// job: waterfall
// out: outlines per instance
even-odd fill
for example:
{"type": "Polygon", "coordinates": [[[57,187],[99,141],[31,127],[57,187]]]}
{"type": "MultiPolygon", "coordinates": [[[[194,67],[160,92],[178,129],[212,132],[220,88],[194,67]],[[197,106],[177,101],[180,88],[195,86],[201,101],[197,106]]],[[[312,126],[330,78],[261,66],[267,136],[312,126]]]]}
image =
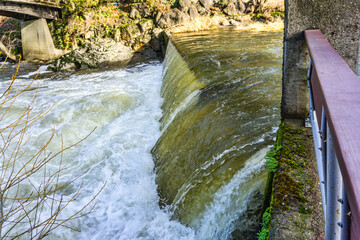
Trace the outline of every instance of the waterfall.
{"type": "MultiPolygon", "coordinates": [[[[0,128],[10,123],[32,103],[32,112],[36,115],[54,106],[49,113],[29,127],[24,139],[29,139],[24,146],[24,159],[17,160],[20,164],[39,149],[55,130],[53,141],[48,145],[47,152],[58,152],[63,142],[66,147],[87,135],[93,128],[98,127],[85,141],[64,153],[62,160],[63,169],[59,182],[66,185],[79,175],[79,180],[57,193],[59,198],[68,198],[82,185],[80,193],[62,214],[61,219],[70,216],[94,197],[106,182],[105,187],[94,201],[95,205],[92,213],[66,223],[80,232],[65,228],[56,228],[46,239],[133,239],[150,240],[181,239],[185,240],[232,239],[253,239],[257,230],[266,176],[264,155],[273,143],[279,119],[281,88],[282,36],[278,33],[239,32],[224,29],[220,31],[206,31],[198,33],[174,35],[168,45],[164,63],[153,62],[123,69],[69,74],[65,76],[46,74],[39,77],[32,87],[18,97],[0,124],[0,128]]],[[[37,72],[38,66],[29,64],[21,67],[13,88],[17,90],[26,87],[37,72]]],[[[17,66],[8,63],[1,71],[0,88],[1,93],[9,86],[11,77],[17,66]]],[[[32,183],[42,183],[42,171],[22,187],[32,189],[32,183]]],[[[58,171],[59,164],[59,159],[46,167],[46,171],[58,171]]],[[[44,205],[41,216],[46,217],[50,210],[44,205]]]]}
{"type": "Polygon", "coordinates": [[[279,119],[280,61],[276,57],[279,52],[272,53],[266,49],[257,49],[256,44],[248,44],[248,49],[237,52],[232,49],[240,41],[234,41],[233,36],[240,37],[241,33],[225,32],[221,34],[205,33],[198,34],[193,37],[186,35],[175,35],[168,45],[163,70],[163,81],[161,93],[163,98],[162,134],[152,151],[155,160],[156,178],[161,205],[169,207],[175,219],[195,229],[198,239],[228,239],[235,230],[242,235],[254,236],[257,228],[266,177],[264,158],[268,147],[272,144],[279,119]],[[238,224],[247,217],[246,223],[238,224]]]}

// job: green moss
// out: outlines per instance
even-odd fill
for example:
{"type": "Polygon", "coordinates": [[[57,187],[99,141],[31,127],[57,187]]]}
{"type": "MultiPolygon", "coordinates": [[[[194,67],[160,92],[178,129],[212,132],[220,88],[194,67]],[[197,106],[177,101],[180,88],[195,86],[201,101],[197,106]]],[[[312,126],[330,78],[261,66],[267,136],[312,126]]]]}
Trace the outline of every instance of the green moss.
{"type": "MultiPolygon", "coordinates": [[[[279,128],[275,148],[279,148],[279,151],[270,157],[276,159],[278,164],[269,173],[265,196],[264,207],[269,207],[278,214],[283,211],[294,211],[300,213],[300,219],[305,219],[312,213],[312,209],[309,206],[309,201],[306,196],[312,189],[315,185],[314,180],[307,175],[308,163],[310,160],[311,152],[309,149],[312,142],[308,135],[308,131],[305,133],[303,128],[294,128],[282,123],[279,128]],[[269,186],[271,182],[273,186],[269,186]]],[[[269,227],[266,231],[262,228],[261,232],[259,232],[259,239],[268,239],[263,237],[266,232],[269,233],[269,227]]],[[[306,221],[299,221],[299,224],[306,221]]]]}
{"type": "Polygon", "coordinates": [[[310,209],[305,205],[301,203],[299,205],[299,211],[298,209],[299,213],[306,214],[310,214],[312,212],[311,209],[310,209]]]}

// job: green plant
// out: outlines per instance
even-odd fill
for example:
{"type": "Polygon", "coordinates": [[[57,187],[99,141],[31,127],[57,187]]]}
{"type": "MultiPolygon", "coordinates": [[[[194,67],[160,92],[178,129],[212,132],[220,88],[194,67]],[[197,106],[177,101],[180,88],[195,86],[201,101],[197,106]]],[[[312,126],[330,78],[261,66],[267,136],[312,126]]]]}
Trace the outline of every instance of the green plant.
{"type": "Polygon", "coordinates": [[[267,240],[269,237],[269,224],[271,220],[271,215],[272,207],[268,207],[265,211],[262,217],[262,222],[260,223],[261,227],[261,229],[259,233],[257,234],[258,236],[258,240],[267,240]]]}
{"type": "Polygon", "coordinates": [[[277,161],[276,156],[281,148],[283,147],[281,146],[276,146],[272,151],[268,151],[265,157],[266,161],[265,163],[269,168],[269,172],[275,172],[277,168],[278,164],[278,159],[277,161]]]}

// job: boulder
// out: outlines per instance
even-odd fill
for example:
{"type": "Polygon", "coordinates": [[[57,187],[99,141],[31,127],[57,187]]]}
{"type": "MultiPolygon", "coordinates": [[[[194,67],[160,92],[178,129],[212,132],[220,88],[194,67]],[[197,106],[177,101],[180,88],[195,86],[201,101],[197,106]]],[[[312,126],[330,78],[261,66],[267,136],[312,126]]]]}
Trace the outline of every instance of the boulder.
{"type": "Polygon", "coordinates": [[[241,1],[238,1],[236,5],[237,5],[237,9],[240,11],[238,12],[245,13],[246,9],[246,7],[244,3],[240,0],[241,1]]]}
{"type": "Polygon", "coordinates": [[[186,12],[188,11],[190,6],[191,6],[191,0],[179,0],[179,8],[181,11],[186,12]]]}
{"type": "Polygon", "coordinates": [[[113,40],[108,38],[106,39],[97,39],[96,41],[86,42],[85,48],[75,50],[62,56],[54,61],[54,63],[47,68],[52,71],[69,70],[88,69],[97,68],[101,67],[114,65],[119,66],[125,66],[131,59],[133,55],[133,52],[131,48],[127,47],[121,42],[116,42],[113,40]]]}
{"type": "Polygon", "coordinates": [[[236,15],[238,12],[236,7],[234,3],[230,2],[227,7],[223,10],[224,13],[228,15],[236,15]]]}
{"type": "Polygon", "coordinates": [[[182,23],[186,20],[186,15],[179,10],[177,9],[176,9],[163,13],[159,16],[157,16],[157,25],[161,28],[168,28],[172,26],[178,25],[182,23]]]}
{"type": "Polygon", "coordinates": [[[164,34],[163,30],[159,28],[154,28],[152,32],[152,38],[150,42],[150,44],[151,48],[155,51],[161,51],[161,42],[164,41],[164,34]]]}
{"type": "Polygon", "coordinates": [[[199,0],[199,1],[206,10],[209,10],[211,5],[213,5],[213,0],[199,0]]]}
{"type": "Polygon", "coordinates": [[[116,29],[114,36],[114,40],[117,42],[120,42],[121,40],[121,33],[120,29],[116,29]]]}
{"type": "Polygon", "coordinates": [[[204,15],[206,13],[206,9],[201,5],[200,4],[196,4],[196,8],[198,12],[200,15],[204,15]]]}
{"type": "Polygon", "coordinates": [[[149,32],[151,29],[152,31],[153,25],[154,27],[153,21],[149,19],[150,20],[145,19],[143,20],[142,21],[138,23],[139,28],[142,33],[149,32]]]}
{"type": "Polygon", "coordinates": [[[133,19],[137,19],[141,18],[139,11],[133,6],[130,11],[129,17],[133,19]]]}
{"type": "Polygon", "coordinates": [[[153,17],[154,13],[153,11],[147,4],[143,3],[140,3],[132,6],[135,7],[139,13],[139,14],[141,17],[142,18],[146,18],[153,17]]]}
{"type": "Polygon", "coordinates": [[[136,24],[130,24],[128,25],[122,29],[122,39],[128,41],[132,40],[141,35],[141,31],[140,30],[136,24]]]}
{"type": "Polygon", "coordinates": [[[188,12],[191,20],[195,19],[195,18],[199,17],[199,14],[197,8],[193,5],[191,6],[190,7],[188,12]]]}

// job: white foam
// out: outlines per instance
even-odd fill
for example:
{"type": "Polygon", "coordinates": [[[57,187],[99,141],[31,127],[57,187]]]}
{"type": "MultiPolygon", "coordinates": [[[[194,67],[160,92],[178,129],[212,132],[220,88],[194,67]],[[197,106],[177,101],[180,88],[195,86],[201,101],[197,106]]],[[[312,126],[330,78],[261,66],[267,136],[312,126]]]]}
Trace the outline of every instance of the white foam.
{"type": "MultiPolygon", "coordinates": [[[[49,239],[195,239],[194,231],[176,221],[170,219],[171,215],[157,205],[159,201],[155,181],[154,164],[150,151],[161,133],[159,120],[162,114],[160,108],[162,101],[160,95],[162,64],[140,65],[131,69],[81,75],[75,75],[59,81],[45,80],[39,81],[38,96],[33,107],[33,111],[38,113],[56,103],[54,109],[44,118],[38,121],[29,131],[32,137],[28,145],[30,151],[35,151],[39,146],[40,142],[44,142],[50,134],[52,127],[56,126],[57,134],[48,150],[54,152],[59,149],[61,132],[67,145],[76,141],[97,126],[97,130],[84,142],[64,155],[64,167],[70,167],[63,173],[61,181],[65,182],[80,174],[87,169],[90,169],[80,180],[82,184],[82,191],[76,202],[68,206],[63,217],[69,215],[91,199],[99,190],[106,181],[106,186],[96,200],[95,212],[82,218],[70,222],[71,226],[79,228],[82,232],[77,232],[62,228],[58,228],[50,235],[49,239]]],[[[19,111],[30,102],[35,91],[30,91],[23,94],[13,107],[19,111]]],[[[15,81],[16,87],[25,85],[28,80],[24,79],[15,81]]],[[[6,87],[6,83],[0,83],[1,90],[6,87]]],[[[73,192],[80,183],[73,185],[73,192]]],[[[48,166],[56,168],[56,164],[48,166]]]]}

